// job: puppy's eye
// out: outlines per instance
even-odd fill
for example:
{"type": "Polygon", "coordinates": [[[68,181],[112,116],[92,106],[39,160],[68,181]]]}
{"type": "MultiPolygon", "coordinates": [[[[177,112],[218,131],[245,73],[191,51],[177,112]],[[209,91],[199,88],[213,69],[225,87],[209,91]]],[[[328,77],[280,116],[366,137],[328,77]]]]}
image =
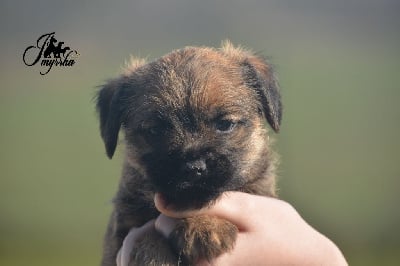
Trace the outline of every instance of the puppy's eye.
{"type": "Polygon", "coordinates": [[[157,128],[151,128],[146,131],[151,135],[159,135],[160,134],[160,130],[157,128]]]}
{"type": "Polygon", "coordinates": [[[140,128],[139,129],[139,133],[143,135],[145,137],[158,137],[163,135],[167,129],[164,125],[154,124],[150,124],[143,122],[140,128]]]}
{"type": "Polygon", "coordinates": [[[160,126],[156,126],[154,127],[148,128],[146,131],[146,133],[152,136],[161,136],[165,130],[166,129],[160,126]]]}
{"type": "Polygon", "coordinates": [[[220,120],[218,120],[215,125],[218,132],[225,133],[230,133],[236,126],[238,124],[230,120],[222,119],[220,120]]]}

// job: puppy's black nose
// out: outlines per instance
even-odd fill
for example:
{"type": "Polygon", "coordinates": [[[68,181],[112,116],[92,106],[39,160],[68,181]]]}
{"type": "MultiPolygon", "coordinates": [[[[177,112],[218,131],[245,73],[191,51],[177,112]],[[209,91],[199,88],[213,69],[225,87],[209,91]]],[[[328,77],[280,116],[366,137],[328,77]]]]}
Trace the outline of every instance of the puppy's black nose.
{"type": "Polygon", "coordinates": [[[201,159],[197,160],[196,160],[188,162],[185,163],[185,172],[195,177],[199,177],[203,175],[204,175],[207,170],[207,166],[205,160],[201,159]]]}

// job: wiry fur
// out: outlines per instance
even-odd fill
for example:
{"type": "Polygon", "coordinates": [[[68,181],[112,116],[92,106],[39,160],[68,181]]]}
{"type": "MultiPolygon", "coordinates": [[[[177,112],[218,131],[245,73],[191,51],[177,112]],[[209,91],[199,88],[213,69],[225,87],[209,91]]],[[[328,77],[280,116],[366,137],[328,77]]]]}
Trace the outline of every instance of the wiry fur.
{"type": "MultiPolygon", "coordinates": [[[[167,202],[178,209],[199,208],[213,203],[223,191],[234,190],[268,196],[275,196],[275,171],[276,158],[270,149],[265,120],[275,131],[279,131],[282,110],[278,85],[272,69],[266,60],[244,49],[235,47],[228,41],[219,49],[204,47],[188,47],[175,51],[149,63],[135,59],[121,76],[106,83],[98,93],[97,108],[99,113],[101,134],[105,144],[107,155],[111,158],[115,151],[121,126],[125,134],[126,153],[123,172],[119,188],[114,201],[114,208],[104,241],[103,266],[115,265],[116,254],[130,228],[140,226],[159,215],[153,203],[154,192],[159,192],[167,202]]],[[[210,260],[231,249],[235,243],[237,228],[229,222],[213,217],[200,217],[181,220],[176,230],[172,233],[168,243],[163,237],[154,231],[138,241],[132,252],[131,265],[176,265],[179,259],[190,265],[201,257],[210,260]]]]}

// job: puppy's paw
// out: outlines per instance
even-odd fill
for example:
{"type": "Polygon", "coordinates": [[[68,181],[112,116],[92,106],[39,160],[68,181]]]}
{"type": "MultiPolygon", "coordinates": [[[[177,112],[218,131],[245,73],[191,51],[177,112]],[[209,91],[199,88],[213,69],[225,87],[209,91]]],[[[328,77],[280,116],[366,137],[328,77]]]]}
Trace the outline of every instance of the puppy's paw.
{"type": "Polygon", "coordinates": [[[140,266],[144,265],[155,266],[175,266],[180,264],[179,258],[176,256],[170,247],[168,241],[161,235],[155,231],[151,231],[136,242],[131,254],[129,266],[140,266]]]}
{"type": "Polygon", "coordinates": [[[190,218],[181,219],[175,229],[171,234],[169,238],[173,247],[174,247],[177,253],[181,256],[185,263],[192,264],[201,259],[205,259],[210,261],[220,255],[233,249],[238,233],[238,228],[228,221],[214,217],[208,216],[198,216],[190,218]]]}

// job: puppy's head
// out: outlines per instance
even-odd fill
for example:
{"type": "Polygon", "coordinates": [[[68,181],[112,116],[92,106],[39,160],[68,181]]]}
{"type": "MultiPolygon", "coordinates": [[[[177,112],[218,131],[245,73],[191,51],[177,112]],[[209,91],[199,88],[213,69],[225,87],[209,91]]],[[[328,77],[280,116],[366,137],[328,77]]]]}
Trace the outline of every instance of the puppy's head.
{"type": "Polygon", "coordinates": [[[219,49],[200,47],[189,47],[175,51],[150,63],[136,62],[121,76],[106,83],[98,93],[97,106],[100,118],[101,135],[105,143],[107,154],[111,159],[115,151],[120,127],[124,130],[127,149],[127,162],[148,180],[155,192],[161,193],[165,200],[179,209],[201,207],[215,199],[223,192],[229,190],[239,190],[258,179],[265,177],[270,166],[265,121],[277,132],[279,128],[281,119],[281,105],[278,85],[270,65],[262,58],[242,49],[233,47],[228,41],[219,49]]]}

